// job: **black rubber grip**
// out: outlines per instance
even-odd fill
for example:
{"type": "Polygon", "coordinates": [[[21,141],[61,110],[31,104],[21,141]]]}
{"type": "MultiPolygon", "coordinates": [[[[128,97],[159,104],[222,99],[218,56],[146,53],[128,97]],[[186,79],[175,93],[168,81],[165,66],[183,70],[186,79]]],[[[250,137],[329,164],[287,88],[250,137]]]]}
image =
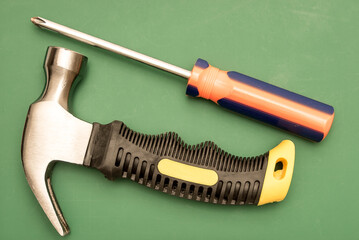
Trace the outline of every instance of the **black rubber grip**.
{"type": "Polygon", "coordinates": [[[250,204],[258,204],[262,188],[268,160],[268,153],[255,157],[240,157],[232,155],[222,150],[213,143],[209,141],[196,145],[187,145],[174,133],[170,132],[158,135],[149,135],[141,134],[131,130],[123,122],[115,121],[106,125],[94,123],[90,140],[85,159],[85,165],[100,170],[108,179],[113,180],[117,178],[127,178],[154,189],[183,198],[212,203],[237,205],[250,204]],[[213,185],[209,186],[188,181],[163,174],[158,169],[158,162],[167,159],[188,165],[215,171],[218,175],[218,181],[213,185]]]}

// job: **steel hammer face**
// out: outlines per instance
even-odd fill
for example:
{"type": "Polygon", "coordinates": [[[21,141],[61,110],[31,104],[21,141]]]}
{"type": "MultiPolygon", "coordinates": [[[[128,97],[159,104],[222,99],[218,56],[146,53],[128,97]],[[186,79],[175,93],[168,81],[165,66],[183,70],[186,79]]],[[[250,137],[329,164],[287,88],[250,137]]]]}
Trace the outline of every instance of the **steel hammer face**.
{"type": "Polygon", "coordinates": [[[53,165],[57,161],[62,161],[82,165],[91,133],[92,125],[76,118],[68,112],[68,100],[71,88],[74,84],[78,80],[87,61],[86,57],[78,53],[63,48],[53,47],[49,47],[47,53],[44,65],[46,76],[46,84],[42,96],[34,103],[30,106],[27,117],[23,134],[22,145],[22,162],[27,180],[33,192],[44,211],[53,225],[60,235],[65,235],[69,232],[69,228],[56,201],[51,185],[51,173],[53,165]]]}

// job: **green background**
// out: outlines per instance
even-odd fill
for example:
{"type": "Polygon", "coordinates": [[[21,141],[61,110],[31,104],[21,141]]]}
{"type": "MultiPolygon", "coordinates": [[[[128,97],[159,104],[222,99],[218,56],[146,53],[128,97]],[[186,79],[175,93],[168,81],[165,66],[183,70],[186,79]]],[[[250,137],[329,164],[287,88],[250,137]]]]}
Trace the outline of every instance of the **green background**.
{"type": "Polygon", "coordinates": [[[71,104],[72,113],[79,118],[91,122],[107,123],[116,120],[122,120],[135,130],[151,135],[174,130],[188,143],[194,144],[211,139],[230,153],[246,156],[258,155],[274,147],[283,139],[291,139],[296,145],[296,163],[291,187],[285,201],[260,207],[250,206],[220,206],[185,200],[166,195],[127,180],[107,181],[99,171],[63,163],[56,164],[53,174],[53,186],[60,205],[72,231],[66,239],[308,239],[357,239],[358,209],[358,135],[359,102],[358,45],[359,1],[332,0],[264,1],[86,1],[33,0],[27,1],[1,0],[0,7],[0,103],[1,122],[0,215],[0,239],[60,239],[38,204],[27,183],[22,168],[20,151],[22,131],[28,107],[41,94],[45,78],[42,66],[47,46],[51,45],[65,47],[82,53],[89,58],[87,75],[79,85],[71,104]],[[128,59],[35,27],[29,20],[34,16],[40,16],[111,41],[190,70],[199,56],[224,70],[235,70],[334,106],[336,115],[331,131],[323,143],[315,143],[231,113],[208,101],[186,97],[184,79],[128,59]]]}

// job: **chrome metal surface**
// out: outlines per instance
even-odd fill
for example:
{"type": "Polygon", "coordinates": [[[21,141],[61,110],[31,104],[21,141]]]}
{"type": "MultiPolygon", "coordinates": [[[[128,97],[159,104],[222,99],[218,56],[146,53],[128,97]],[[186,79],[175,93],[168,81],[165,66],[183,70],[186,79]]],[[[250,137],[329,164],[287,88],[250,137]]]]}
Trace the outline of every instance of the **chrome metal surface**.
{"type": "Polygon", "coordinates": [[[49,47],[47,53],[44,64],[44,68],[46,73],[46,83],[44,91],[41,97],[38,101],[52,101],[56,102],[68,111],[68,102],[70,91],[76,84],[81,74],[85,67],[83,67],[87,62],[87,57],[73,51],[64,48],[54,47],[49,47]]]}
{"type": "Polygon", "coordinates": [[[27,180],[33,192],[44,211],[53,225],[60,235],[64,236],[69,232],[69,228],[56,201],[55,195],[52,190],[50,177],[52,168],[55,162],[60,161],[82,165],[84,160],[85,155],[93,125],[76,118],[67,111],[69,93],[71,88],[81,72],[81,68],[86,64],[86,58],[80,54],[63,48],[49,47],[44,65],[47,77],[47,82],[43,93],[39,100],[38,100],[30,106],[23,134],[22,145],[22,161],[27,180]]]}
{"type": "Polygon", "coordinates": [[[67,27],[48,20],[40,17],[34,17],[30,19],[34,24],[42,28],[48,29],[77,40],[97,47],[102,48],[115,53],[125,56],[152,66],[169,72],[180,76],[188,79],[191,75],[191,71],[189,71],[179,67],[173,65],[154,58],[145,55],[126,48],[107,41],[101,39],[67,27]]]}

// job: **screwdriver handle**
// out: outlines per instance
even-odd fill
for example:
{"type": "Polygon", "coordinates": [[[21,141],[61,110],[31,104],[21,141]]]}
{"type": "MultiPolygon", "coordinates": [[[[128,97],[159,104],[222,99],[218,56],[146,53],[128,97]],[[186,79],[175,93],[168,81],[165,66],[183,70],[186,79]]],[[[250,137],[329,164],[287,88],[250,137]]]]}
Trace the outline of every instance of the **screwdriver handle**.
{"type": "Polygon", "coordinates": [[[319,142],[325,138],[329,131],[333,121],[334,115],[334,108],[328,105],[289,91],[234,71],[223,71],[210,65],[204,60],[198,59],[193,68],[187,86],[186,94],[195,97],[200,97],[211,100],[225,108],[269,124],[291,132],[314,141],[319,142]]]}

